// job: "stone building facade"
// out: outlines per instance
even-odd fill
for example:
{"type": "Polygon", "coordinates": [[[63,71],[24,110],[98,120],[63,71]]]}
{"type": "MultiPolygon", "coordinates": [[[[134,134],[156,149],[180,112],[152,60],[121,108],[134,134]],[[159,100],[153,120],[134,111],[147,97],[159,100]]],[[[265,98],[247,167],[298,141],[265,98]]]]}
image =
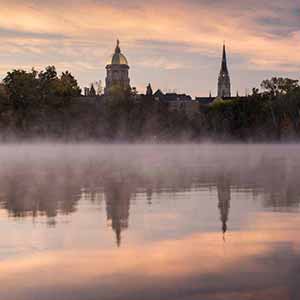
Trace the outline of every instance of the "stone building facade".
{"type": "Polygon", "coordinates": [[[106,67],[107,74],[106,77],[106,86],[104,92],[105,95],[108,95],[110,91],[113,86],[117,86],[120,87],[125,90],[130,89],[129,68],[128,62],[126,58],[121,52],[120,46],[119,45],[119,41],[118,39],[117,44],[114,54],[113,54],[106,67]]]}

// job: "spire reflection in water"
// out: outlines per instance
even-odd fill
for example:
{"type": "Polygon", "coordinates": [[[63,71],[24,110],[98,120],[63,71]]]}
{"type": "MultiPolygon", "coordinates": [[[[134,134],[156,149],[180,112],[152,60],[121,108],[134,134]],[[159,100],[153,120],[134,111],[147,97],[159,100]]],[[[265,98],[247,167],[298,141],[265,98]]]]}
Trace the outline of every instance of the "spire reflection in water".
{"type": "Polygon", "coordinates": [[[128,146],[124,145],[106,146],[99,145],[58,146],[44,145],[0,147],[1,166],[0,171],[0,220],[1,224],[0,259],[1,299],[61,299],[190,299],[299,299],[298,251],[300,243],[298,238],[300,193],[299,180],[300,171],[299,146],[186,145],[176,146],[158,145],[128,146]],[[226,237],[226,253],[220,233],[227,234],[230,229],[230,238],[226,237]]]}

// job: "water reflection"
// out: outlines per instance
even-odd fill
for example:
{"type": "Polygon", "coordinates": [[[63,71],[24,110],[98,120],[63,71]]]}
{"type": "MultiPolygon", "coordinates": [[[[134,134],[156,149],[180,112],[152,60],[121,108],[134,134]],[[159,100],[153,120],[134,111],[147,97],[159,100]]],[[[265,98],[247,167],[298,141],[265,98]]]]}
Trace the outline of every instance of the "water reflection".
{"type": "Polygon", "coordinates": [[[125,182],[121,181],[122,182],[117,182],[112,180],[106,183],[104,189],[105,198],[106,206],[107,220],[111,222],[111,226],[114,231],[116,235],[116,242],[119,247],[121,243],[121,234],[122,230],[127,229],[128,225],[130,205],[130,201],[132,194],[132,190],[129,184],[125,182]]]}
{"type": "Polygon", "coordinates": [[[9,152],[0,148],[0,230],[2,238],[0,242],[0,279],[2,283],[0,298],[21,300],[38,299],[46,300],[117,299],[166,299],[209,300],[230,299],[237,300],[256,299],[299,299],[299,257],[300,241],[298,237],[300,193],[300,157],[298,146],[223,146],[221,151],[219,147],[211,146],[90,146],[82,147],[76,146],[52,148],[48,146],[26,147],[19,151],[12,147],[9,152]],[[222,233],[225,242],[219,238],[222,233]]]}
{"type": "Polygon", "coordinates": [[[58,170],[48,169],[39,170],[28,168],[28,166],[17,166],[19,167],[1,173],[0,181],[1,201],[2,206],[8,211],[10,216],[16,218],[29,216],[36,217],[40,215],[45,215],[49,218],[55,217],[58,213],[67,214],[74,212],[76,209],[76,204],[79,198],[78,195],[80,187],[74,179],[71,168],[67,168],[63,170],[59,168],[58,170]]]}
{"type": "Polygon", "coordinates": [[[218,201],[218,207],[220,211],[220,217],[222,224],[223,238],[225,242],[225,234],[227,231],[227,224],[229,216],[230,205],[231,193],[231,186],[229,180],[230,180],[227,173],[227,176],[224,174],[218,177],[216,187],[217,185],[218,201]]]}
{"type": "Polygon", "coordinates": [[[264,207],[281,211],[298,207],[300,203],[300,188],[298,181],[300,170],[299,166],[285,153],[271,152],[266,156],[266,150],[255,156],[255,160],[251,161],[248,154],[237,152],[241,156],[228,163],[227,158],[229,152],[217,153],[213,156],[206,157],[204,161],[197,152],[187,158],[175,152],[169,152],[162,153],[157,149],[151,152],[153,157],[137,155],[136,149],[132,150],[123,157],[117,157],[106,151],[98,155],[94,152],[85,157],[81,155],[77,156],[67,154],[63,151],[54,157],[37,157],[26,161],[19,156],[10,158],[2,167],[0,171],[0,201],[2,208],[6,209],[11,217],[18,218],[46,216],[49,220],[47,224],[54,226],[57,214],[66,215],[76,212],[78,203],[82,199],[88,199],[93,202],[97,199],[105,199],[107,220],[116,235],[117,246],[121,244],[121,232],[128,228],[130,205],[131,200],[137,193],[144,194],[148,205],[152,206],[153,194],[168,192],[169,198],[173,195],[197,189],[217,189],[218,205],[224,236],[227,231],[231,196],[232,190],[246,190],[256,198],[261,198],[264,207]],[[131,161],[127,158],[131,155],[136,158],[131,161]]]}

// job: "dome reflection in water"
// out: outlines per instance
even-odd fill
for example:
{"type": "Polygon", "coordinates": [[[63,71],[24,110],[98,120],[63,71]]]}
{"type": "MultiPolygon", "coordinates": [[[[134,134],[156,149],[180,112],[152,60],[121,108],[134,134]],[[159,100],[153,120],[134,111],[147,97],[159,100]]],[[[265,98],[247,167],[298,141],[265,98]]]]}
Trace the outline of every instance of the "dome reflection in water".
{"type": "Polygon", "coordinates": [[[299,235],[300,171],[299,146],[293,145],[172,145],[116,145],[112,146],[94,145],[31,145],[1,146],[0,191],[1,214],[0,269],[0,299],[152,299],[300,299],[299,282],[299,235]]]}

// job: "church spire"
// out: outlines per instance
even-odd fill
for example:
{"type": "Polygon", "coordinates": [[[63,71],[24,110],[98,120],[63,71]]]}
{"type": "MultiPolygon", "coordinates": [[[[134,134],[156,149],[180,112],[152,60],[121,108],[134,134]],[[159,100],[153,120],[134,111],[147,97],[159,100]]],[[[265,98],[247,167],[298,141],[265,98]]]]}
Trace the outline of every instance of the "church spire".
{"type": "Polygon", "coordinates": [[[231,87],[230,78],[227,65],[227,59],[225,41],[223,44],[223,50],[222,59],[221,68],[218,80],[218,97],[221,98],[226,98],[231,97],[231,87]]]}
{"type": "Polygon", "coordinates": [[[223,49],[222,62],[221,71],[222,73],[226,73],[228,74],[227,62],[227,58],[226,51],[225,40],[223,44],[223,49]]]}

